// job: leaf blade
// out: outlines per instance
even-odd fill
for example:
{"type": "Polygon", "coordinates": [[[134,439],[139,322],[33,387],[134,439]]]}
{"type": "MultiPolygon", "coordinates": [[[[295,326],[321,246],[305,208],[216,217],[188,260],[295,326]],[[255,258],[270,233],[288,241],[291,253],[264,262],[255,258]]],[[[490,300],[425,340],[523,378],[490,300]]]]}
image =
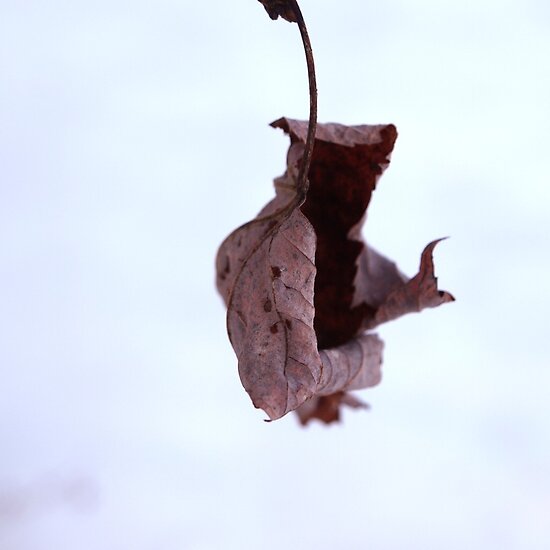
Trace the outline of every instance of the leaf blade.
{"type": "Polygon", "coordinates": [[[316,268],[314,264],[315,236],[312,226],[298,208],[291,212],[246,260],[234,284],[229,303],[227,322],[230,339],[238,358],[240,378],[255,406],[264,410],[272,421],[297,408],[315,393],[321,371],[321,365],[313,323],[314,316],[313,293],[316,268]],[[295,246],[289,247],[288,242],[293,242],[295,246]]]}

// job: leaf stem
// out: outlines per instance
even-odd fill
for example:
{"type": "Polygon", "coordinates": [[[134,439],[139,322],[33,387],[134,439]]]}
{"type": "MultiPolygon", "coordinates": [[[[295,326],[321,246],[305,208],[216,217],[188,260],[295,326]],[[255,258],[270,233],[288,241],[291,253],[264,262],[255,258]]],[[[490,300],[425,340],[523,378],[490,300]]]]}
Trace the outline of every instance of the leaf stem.
{"type": "Polygon", "coordinates": [[[289,4],[293,9],[300,32],[304,48],[306,59],[308,74],[310,106],[307,137],[297,182],[297,194],[300,201],[300,206],[305,201],[309,185],[308,174],[312,158],[317,122],[317,91],[314,59],[310,40],[305,22],[297,0],[289,0],[289,4]]]}

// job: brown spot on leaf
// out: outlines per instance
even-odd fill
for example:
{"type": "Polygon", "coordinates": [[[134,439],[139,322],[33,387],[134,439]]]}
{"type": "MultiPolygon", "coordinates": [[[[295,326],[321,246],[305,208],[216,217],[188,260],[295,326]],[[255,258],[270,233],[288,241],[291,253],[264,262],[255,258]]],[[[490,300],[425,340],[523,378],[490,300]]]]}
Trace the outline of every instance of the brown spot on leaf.
{"type": "Polygon", "coordinates": [[[219,275],[219,276],[221,280],[225,280],[228,275],[229,275],[230,271],[230,262],[229,257],[226,256],[225,258],[223,267],[219,275]]]}
{"type": "Polygon", "coordinates": [[[265,312],[271,312],[272,310],[272,302],[268,299],[267,298],[263,305],[263,308],[265,312]]]}

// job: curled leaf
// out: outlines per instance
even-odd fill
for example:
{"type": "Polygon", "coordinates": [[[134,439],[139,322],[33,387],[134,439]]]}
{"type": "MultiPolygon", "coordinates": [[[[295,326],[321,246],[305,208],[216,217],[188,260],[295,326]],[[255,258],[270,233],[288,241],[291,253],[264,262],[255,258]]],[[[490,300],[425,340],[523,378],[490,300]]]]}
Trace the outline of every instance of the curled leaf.
{"type": "Polygon", "coordinates": [[[276,197],[261,211],[257,218],[237,229],[221,245],[217,259],[217,285],[228,307],[227,324],[229,337],[238,358],[241,381],[256,407],[262,408],[272,421],[295,409],[304,424],[314,417],[329,423],[338,419],[341,404],[356,408],[364,405],[346,392],[376,385],[379,381],[383,343],[375,334],[364,334],[366,330],[410,312],[436,306],[454,299],[450,294],[438,290],[433,266],[432,251],[438,241],[429,244],[423,252],[419,273],[409,281],[397,268],[395,264],[365,244],[361,236],[365,213],[379,178],[388,164],[397,134],[394,125],[348,126],[337,124],[318,124],[309,176],[309,187],[304,204],[296,192],[299,164],[304,151],[308,122],[282,118],[271,124],[288,132],[291,140],[285,174],[275,180],[276,197]]]}

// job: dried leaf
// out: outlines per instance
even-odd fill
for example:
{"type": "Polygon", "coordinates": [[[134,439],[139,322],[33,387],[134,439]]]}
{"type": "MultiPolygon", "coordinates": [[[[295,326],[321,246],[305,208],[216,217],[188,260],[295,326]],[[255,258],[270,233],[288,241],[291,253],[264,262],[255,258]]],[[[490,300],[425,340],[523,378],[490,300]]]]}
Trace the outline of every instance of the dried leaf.
{"type": "MultiPolygon", "coordinates": [[[[229,337],[239,360],[239,372],[243,385],[250,395],[255,406],[263,409],[271,419],[276,419],[293,410],[315,393],[321,376],[321,361],[317,347],[317,341],[313,327],[314,309],[313,301],[315,270],[314,260],[315,238],[313,227],[297,207],[289,213],[285,212],[267,222],[259,220],[257,225],[264,228],[258,241],[258,227],[253,223],[234,232],[222,246],[220,257],[228,279],[231,265],[235,265],[236,275],[228,299],[228,313],[227,322],[229,337]],[[249,251],[251,243],[257,244],[249,251]]],[[[228,288],[224,279],[221,286],[228,288]]]]}
{"type": "Polygon", "coordinates": [[[271,123],[289,134],[291,141],[285,174],[275,180],[276,196],[254,220],[236,230],[221,245],[217,259],[217,285],[228,307],[227,326],[230,339],[238,358],[241,381],[256,407],[262,408],[272,420],[296,409],[303,424],[315,417],[329,423],[339,419],[339,405],[362,406],[360,402],[345,392],[375,385],[379,382],[383,343],[375,334],[363,334],[365,330],[409,312],[435,306],[453,299],[451,295],[438,290],[433,269],[432,251],[438,240],[425,247],[418,275],[410,280],[400,273],[394,263],[367,246],[360,236],[365,213],[378,179],[387,165],[397,134],[394,125],[346,126],[338,124],[318,124],[309,176],[310,187],[303,205],[296,196],[297,175],[309,123],[283,118],[271,123]]]}

